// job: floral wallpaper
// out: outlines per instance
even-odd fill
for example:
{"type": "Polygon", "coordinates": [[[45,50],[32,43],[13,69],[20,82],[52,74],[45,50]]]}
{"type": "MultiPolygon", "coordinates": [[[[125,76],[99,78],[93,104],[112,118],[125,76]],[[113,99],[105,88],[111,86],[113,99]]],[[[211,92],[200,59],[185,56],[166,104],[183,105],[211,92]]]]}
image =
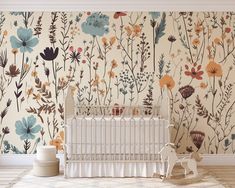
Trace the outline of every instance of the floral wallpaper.
{"type": "Polygon", "coordinates": [[[234,84],[235,62],[235,13],[231,12],[0,12],[0,150],[3,154],[7,153],[26,154],[35,153],[37,145],[55,145],[59,152],[63,152],[63,146],[64,134],[63,130],[64,112],[64,99],[68,86],[72,86],[74,96],[80,105],[121,105],[144,105],[148,111],[150,106],[156,104],[165,86],[168,91],[170,99],[171,121],[174,125],[171,138],[176,145],[178,153],[184,153],[194,151],[213,154],[222,153],[235,153],[235,89],[234,84]]]}

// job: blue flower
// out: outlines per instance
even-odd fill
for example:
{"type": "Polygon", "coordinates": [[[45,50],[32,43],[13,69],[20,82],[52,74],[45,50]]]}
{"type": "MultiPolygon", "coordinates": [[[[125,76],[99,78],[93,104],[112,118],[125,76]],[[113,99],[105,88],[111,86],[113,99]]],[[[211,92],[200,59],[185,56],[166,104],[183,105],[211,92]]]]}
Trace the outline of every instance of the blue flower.
{"type": "Polygon", "coordinates": [[[152,17],[152,19],[158,19],[156,18],[160,17],[160,12],[149,12],[149,13],[152,17]]]}
{"type": "Polygon", "coordinates": [[[86,20],[86,21],[82,23],[81,27],[83,32],[89,34],[93,36],[103,36],[104,34],[109,32],[109,27],[108,29],[109,23],[109,18],[108,16],[101,13],[92,13],[86,20]]]}
{"type": "Polygon", "coordinates": [[[17,29],[17,34],[18,38],[14,37],[16,36],[11,36],[10,39],[11,44],[12,48],[20,48],[20,51],[23,53],[27,52],[27,51],[31,53],[33,50],[32,48],[36,46],[38,43],[39,42],[37,38],[33,38],[32,39],[33,35],[32,29],[28,29],[20,27],[21,28],[17,29]]]}
{"type": "Polygon", "coordinates": [[[27,118],[27,122],[25,118],[22,118],[22,121],[16,121],[15,125],[16,127],[16,134],[20,135],[20,139],[22,140],[29,139],[34,139],[35,137],[34,133],[35,134],[37,133],[41,130],[41,126],[39,125],[35,125],[36,123],[36,118],[32,115],[27,118]]]}

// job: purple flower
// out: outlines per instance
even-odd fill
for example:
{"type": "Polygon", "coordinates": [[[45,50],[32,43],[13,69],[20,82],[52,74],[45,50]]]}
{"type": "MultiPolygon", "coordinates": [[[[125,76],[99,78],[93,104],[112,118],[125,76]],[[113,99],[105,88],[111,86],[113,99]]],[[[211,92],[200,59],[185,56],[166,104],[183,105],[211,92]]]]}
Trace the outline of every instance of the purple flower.
{"type": "Polygon", "coordinates": [[[44,53],[40,53],[40,55],[44,60],[49,61],[53,61],[58,56],[59,48],[58,47],[54,50],[51,46],[50,48],[48,47],[44,49],[44,53]]]}
{"type": "Polygon", "coordinates": [[[192,86],[188,85],[185,86],[180,88],[179,91],[184,99],[186,99],[191,96],[194,92],[195,90],[192,86]]]}

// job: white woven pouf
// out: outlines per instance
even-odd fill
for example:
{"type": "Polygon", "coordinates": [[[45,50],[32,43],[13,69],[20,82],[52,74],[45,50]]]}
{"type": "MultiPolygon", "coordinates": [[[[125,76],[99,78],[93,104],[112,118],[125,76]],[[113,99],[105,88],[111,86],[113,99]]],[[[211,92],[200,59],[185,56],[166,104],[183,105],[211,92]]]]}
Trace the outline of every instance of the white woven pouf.
{"type": "Polygon", "coordinates": [[[56,158],[56,150],[55,146],[39,146],[37,149],[37,155],[35,161],[34,159],[33,168],[33,174],[36,176],[55,176],[59,174],[59,160],[60,159],[56,158]]]}
{"type": "Polygon", "coordinates": [[[34,160],[33,169],[33,174],[36,176],[42,176],[46,177],[51,176],[55,176],[59,174],[59,160],[57,157],[56,161],[40,161],[36,159],[34,160]]]}

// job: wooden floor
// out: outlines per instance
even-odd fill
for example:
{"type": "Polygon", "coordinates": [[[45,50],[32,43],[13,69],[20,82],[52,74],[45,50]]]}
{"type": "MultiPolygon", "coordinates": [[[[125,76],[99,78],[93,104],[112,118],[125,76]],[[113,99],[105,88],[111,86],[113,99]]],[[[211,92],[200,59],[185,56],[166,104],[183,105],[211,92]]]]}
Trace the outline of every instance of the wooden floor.
{"type": "Polygon", "coordinates": [[[12,167],[0,166],[0,188],[7,188],[12,187],[15,183],[19,181],[19,179],[27,173],[32,168],[28,167],[12,167]]]}
{"type": "MultiPolygon", "coordinates": [[[[218,181],[220,185],[222,185],[226,188],[235,188],[235,166],[202,166],[204,167],[199,167],[200,170],[206,171],[218,181]]],[[[20,180],[20,178],[29,172],[31,168],[27,167],[1,167],[0,165],[0,188],[7,187],[12,187],[16,182],[20,180]]],[[[144,188],[144,183],[143,186],[144,188]]]]}
{"type": "Polygon", "coordinates": [[[209,166],[205,167],[202,167],[207,170],[208,170],[210,174],[211,174],[225,187],[231,188],[235,188],[235,166],[209,166]]]}

